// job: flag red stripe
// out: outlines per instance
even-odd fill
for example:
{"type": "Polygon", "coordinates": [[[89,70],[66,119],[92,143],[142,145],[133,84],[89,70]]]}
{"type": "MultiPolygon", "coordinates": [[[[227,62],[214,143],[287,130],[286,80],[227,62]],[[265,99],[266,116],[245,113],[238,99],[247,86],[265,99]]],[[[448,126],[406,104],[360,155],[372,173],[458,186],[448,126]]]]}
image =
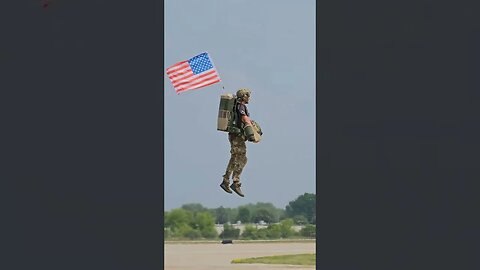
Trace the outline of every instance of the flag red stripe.
{"type": "Polygon", "coordinates": [[[218,80],[219,82],[219,78],[216,74],[200,79],[202,80],[196,80],[188,84],[185,84],[175,88],[179,90],[189,89],[196,88],[199,86],[197,85],[202,85],[209,82],[218,80]]]}
{"type": "MultiPolygon", "coordinates": [[[[187,78],[189,78],[195,75],[192,73],[180,79],[175,80],[171,80],[174,85],[174,86],[181,85],[187,83],[188,83],[192,80],[187,78]]],[[[216,72],[214,69],[203,74],[197,76],[196,78],[200,78],[208,76],[216,72]]]]}
{"type": "Polygon", "coordinates": [[[194,76],[196,76],[192,73],[194,72],[189,72],[188,74],[183,76],[184,77],[179,76],[172,78],[170,78],[171,81],[173,85],[175,85],[179,82],[186,80],[191,77],[194,76]]]}
{"type": "Polygon", "coordinates": [[[180,62],[176,64],[171,66],[172,67],[167,68],[167,74],[169,74],[181,68],[187,67],[189,66],[188,61],[184,61],[180,62]]]}
{"type": "Polygon", "coordinates": [[[172,79],[177,78],[183,76],[187,75],[185,74],[193,73],[191,69],[189,68],[191,67],[187,67],[187,68],[174,72],[170,74],[168,74],[169,78],[172,79]]]}
{"type": "Polygon", "coordinates": [[[203,87],[219,82],[220,82],[220,79],[216,79],[216,80],[203,84],[195,86],[196,87],[191,88],[176,90],[177,93],[186,91],[191,90],[197,89],[203,87]]]}
{"type": "Polygon", "coordinates": [[[182,88],[189,88],[193,85],[198,84],[207,80],[210,80],[218,77],[217,74],[209,74],[208,76],[198,77],[200,78],[195,78],[195,79],[185,83],[177,84],[179,85],[174,85],[174,87],[179,89],[182,88]]]}
{"type": "Polygon", "coordinates": [[[181,76],[189,72],[193,72],[192,71],[189,65],[188,65],[178,69],[177,69],[169,73],[167,71],[167,74],[170,78],[174,78],[180,76],[181,76]]]}
{"type": "Polygon", "coordinates": [[[195,88],[190,88],[192,89],[196,89],[202,87],[203,87],[216,83],[216,82],[220,82],[220,79],[216,78],[218,79],[216,79],[212,81],[203,83],[194,87],[195,88]]]}
{"type": "Polygon", "coordinates": [[[166,74],[170,77],[176,77],[190,71],[191,73],[191,71],[190,67],[184,67],[186,68],[179,69],[170,73],[168,73],[166,74]]]}
{"type": "Polygon", "coordinates": [[[193,73],[190,68],[189,68],[184,71],[180,73],[180,72],[169,76],[169,77],[172,81],[172,79],[177,79],[190,74],[194,74],[193,73]]]}
{"type": "Polygon", "coordinates": [[[186,71],[190,71],[191,70],[189,66],[185,66],[187,67],[183,67],[170,72],[171,73],[167,73],[168,76],[177,76],[178,74],[182,74],[186,72],[186,71]]]}

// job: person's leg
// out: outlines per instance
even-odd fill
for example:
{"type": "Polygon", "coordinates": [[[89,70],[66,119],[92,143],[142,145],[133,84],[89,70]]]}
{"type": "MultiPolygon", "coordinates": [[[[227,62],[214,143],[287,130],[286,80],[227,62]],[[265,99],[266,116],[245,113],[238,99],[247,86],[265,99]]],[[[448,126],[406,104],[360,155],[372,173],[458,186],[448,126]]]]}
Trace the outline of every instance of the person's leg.
{"type": "Polygon", "coordinates": [[[237,156],[235,161],[236,161],[235,165],[233,172],[233,177],[232,177],[234,182],[240,182],[240,177],[243,170],[247,163],[248,159],[245,152],[244,154],[240,154],[237,156]]]}
{"type": "Polygon", "coordinates": [[[230,150],[231,156],[227,166],[225,174],[223,175],[224,179],[229,179],[232,175],[237,175],[239,177],[246,163],[246,147],[244,138],[241,136],[230,135],[229,138],[230,146],[230,150]]]}
{"type": "Polygon", "coordinates": [[[228,139],[229,137],[230,146],[230,150],[231,156],[229,162],[228,162],[225,174],[223,176],[223,180],[220,186],[224,190],[229,193],[232,193],[229,186],[230,185],[230,181],[229,180],[234,170],[234,169],[236,162],[237,156],[234,145],[233,140],[234,139],[233,135],[229,134],[228,139]]]}
{"type": "Polygon", "coordinates": [[[228,162],[225,174],[224,173],[223,178],[227,180],[228,183],[228,181],[232,175],[233,171],[234,171],[235,163],[236,163],[235,160],[237,159],[237,155],[232,153],[232,149],[231,151],[231,156],[229,162],[228,162]]]}
{"type": "Polygon", "coordinates": [[[247,163],[246,148],[245,138],[241,137],[236,137],[232,142],[232,148],[234,149],[235,155],[233,170],[232,177],[233,175],[233,182],[231,186],[229,187],[231,188],[239,195],[243,197],[244,196],[240,188],[241,187],[240,178],[242,172],[244,168],[247,163]]]}

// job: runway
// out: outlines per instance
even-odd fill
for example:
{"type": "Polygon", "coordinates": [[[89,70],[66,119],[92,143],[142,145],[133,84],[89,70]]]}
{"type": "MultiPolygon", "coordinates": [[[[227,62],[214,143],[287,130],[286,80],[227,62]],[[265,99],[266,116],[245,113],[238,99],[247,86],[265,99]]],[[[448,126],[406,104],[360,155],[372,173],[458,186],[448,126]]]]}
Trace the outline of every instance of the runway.
{"type": "Polygon", "coordinates": [[[316,266],[298,266],[282,265],[260,264],[232,264],[231,261],[237,258],[245,258],[266,256],[309,253],[315,253],[315,242],[291,242],[253,243],[249,242],[245,243],[240,242],[232,244],[221,244],[220,241],[214,243],[167,243],[164,245],[165,249],[164,258],[164,269],[171,270],[187,270],[192,269],[199,270],[249,270],[282,269],[311,270],[316,266]]]}

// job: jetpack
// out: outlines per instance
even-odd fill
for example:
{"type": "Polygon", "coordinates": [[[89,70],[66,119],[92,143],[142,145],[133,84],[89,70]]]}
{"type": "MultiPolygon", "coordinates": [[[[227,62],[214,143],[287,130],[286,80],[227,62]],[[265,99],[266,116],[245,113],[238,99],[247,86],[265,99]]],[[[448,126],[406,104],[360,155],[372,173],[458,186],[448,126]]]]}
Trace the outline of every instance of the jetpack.
{"type": "MultiPolygon", "coordinates": [[[[251,129],[245,129],[244,125],[241,124],[242,128],[237,127],[236,122],[240,121],[237,117],[235,110],[237,104],[237,100],[235,95],[230,93],[220,95],[220,101],[217,122],[217,130],[219,131],[231,133],[236,134],[241,134],[247,136],[251,134],[245,134],[251,132],[251,129]]],[[[258,123],[252,120],[253,132],[255,139],[254,143],[260,142],[263,133],[258,123]]]]}

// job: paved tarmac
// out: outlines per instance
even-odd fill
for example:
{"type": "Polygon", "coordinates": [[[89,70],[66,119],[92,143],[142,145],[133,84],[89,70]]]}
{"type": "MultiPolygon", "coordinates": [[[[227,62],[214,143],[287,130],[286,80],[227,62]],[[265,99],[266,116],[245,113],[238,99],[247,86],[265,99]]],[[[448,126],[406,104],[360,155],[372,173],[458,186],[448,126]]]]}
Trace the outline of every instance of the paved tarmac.
{"type": "Polygon", "coordinates": [[[283,265],[261,264],[232,264],[231,261],[237,258],[246,258],[266,256],[309,253],[315,253],[315,242],[305,242],[301,243],[295,242],[290,243],[286,242],[258,243],[235,243],[235,239],[233,244],[221,244],[220,241],[216,243],[167,243],[164,245],[165,249],[164,258],[164,269],[171,270],[231,270],[255,270],[278,269],[313,270],[316,266],[301,266],[283,265]]]}

